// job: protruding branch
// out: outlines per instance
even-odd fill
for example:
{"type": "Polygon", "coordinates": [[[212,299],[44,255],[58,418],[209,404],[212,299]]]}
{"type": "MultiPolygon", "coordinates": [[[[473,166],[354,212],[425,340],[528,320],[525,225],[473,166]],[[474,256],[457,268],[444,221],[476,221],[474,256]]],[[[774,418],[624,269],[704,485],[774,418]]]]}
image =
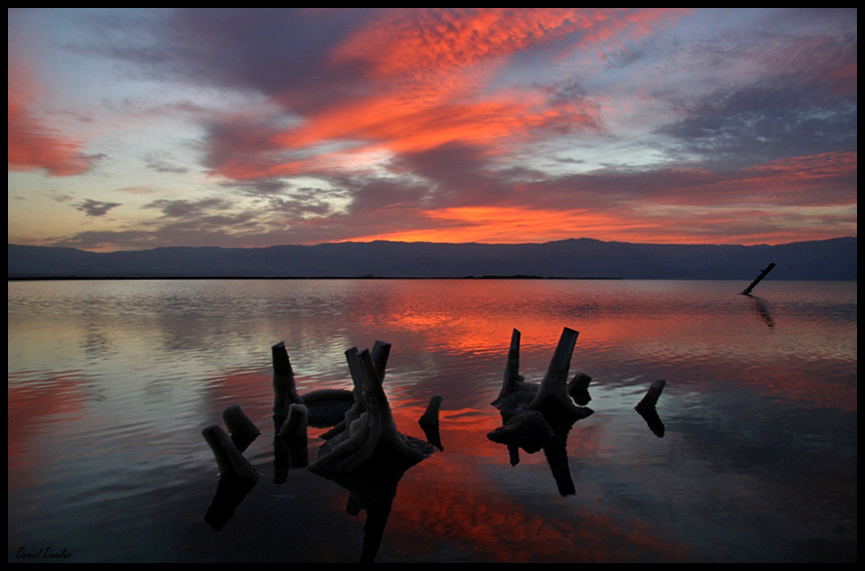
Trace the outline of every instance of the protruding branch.
{"type": "Polygon", "coordinates": [[[439,422],[439,414],[440,406],[443,400],[442,396],[432,396],[424,413],[419,420],[419,424],[429,426],[438,426],[439,422]]]}
{"type": "Polygon", "coordinates": [[[744,290],[740,293],[743,295],[749,295],[753,289],[760,281],[766,277],[771,270],[775,267],[775,263],[771,263],[764,269],[763,269],[756,279],[744,290]]]}
{"type": "Polygon", "coordinates": [[[520,358],[520,342],[521,334],[519,330],[513,329],[504,375],[502,388],[499,394],[499,399],[512,392],[520,380],[519,372],[520,358]]]}
{"type": "Polygon", "coordinates": [[[443,450],[439,429],[439,411],[443,398],[440,396],[433,396],[429,402],[426,410],[419,420],[419,424],[425,435],[428,442],[440,450],[443,450]]]}
{"type": "Polygon", "coordinates": [[[564,328],[558,344],[546,374],[533,400],[526,406],[526,410],[540,410],[553,402],[557,403],[566,411],[583,416],[588,416],[585,410],[577,406],[568,394],[567,385],[567,379],[569,371],[571,358],[579,332],[568,328],[564,328]]]}
{"type": "Polygon", "coordinates": [[[640,402],[636,405],[635,409],[639,411],[642,410],[649,410],[654,409],[659,398],[666,384],[665,379],[658,379],[653,382],[640,402]]]}

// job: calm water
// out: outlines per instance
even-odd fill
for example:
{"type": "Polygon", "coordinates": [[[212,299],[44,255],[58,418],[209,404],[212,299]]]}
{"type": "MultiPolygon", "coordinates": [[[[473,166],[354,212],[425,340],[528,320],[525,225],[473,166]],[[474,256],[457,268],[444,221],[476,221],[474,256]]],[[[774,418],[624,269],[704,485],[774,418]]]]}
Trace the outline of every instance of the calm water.
{"type": "MultiPolygon", "coordinates": [[[[350,514],[346,489],[305,469],[291,470],[284,483],[275,483],[270,346],[284,339],[292,360],[300,393],[320,388],[351,388],[344,352],[351,347],[370,348],[378,338],[393,344],[384,385],[400,432],[423,439],[417,422],[431,396],[441,395],[440,432],[443,449],[407,471],[399,483],[376,562],[787,561],[855,561],[857,556],[857,299],[855,282],[763,282],[752,297],[736,295],[747,283],[695,281],[416,280],[156,281],[9,282],[8,293],[8,561],[29,561],[23,554],[67,554],[70,561],[241,562],[355,562],[361,557],[366,513],[350,514]],[[576,423],[567,438],[567,459],[576,494],[561,495],[544,453],[522,454],[516,467],[510,464],[506,448],[485,438],[502,420],[491,404],[500,389],[512,328],[522,332],[521,373],[540,382],[564,326],[580,331],[570,370],[591,375],[591,416],[576,423]],[[236,402],[263,432],[244,454],[263,475],[219,532],[203,520],[217,489],[216,461],[200,432],[236,402]],[[654,379],[668,380],[657,407],[666,432],[658,438],[633,408],[654,379]]],[[[314,457],[322,430],[310,429],[310,454],[314,457]]]]}

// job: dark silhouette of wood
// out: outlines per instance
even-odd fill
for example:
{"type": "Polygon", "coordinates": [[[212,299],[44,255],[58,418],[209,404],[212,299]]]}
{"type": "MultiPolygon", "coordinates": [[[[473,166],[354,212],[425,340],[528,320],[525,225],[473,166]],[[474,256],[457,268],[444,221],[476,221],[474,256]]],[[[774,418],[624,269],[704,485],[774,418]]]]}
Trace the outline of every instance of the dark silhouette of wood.
{"type": "Polygon", "coordinates": [[[233,442],[239,451],[243,452],[261,433],[252,421],[247,417],[238,404],[235,404],[225,409],[223,413],[223,419],[233,442]]]}
{"type": "Polygon", "coordinates": [[[646,422],[653,433],[660,438],[664,438],[665,428],[656,410],[656,404],[666,384],[666,380],[662,379],[658,379],[653,382],[643,398],[634,408],[646,422]]]}
{"type": "Polygon", "coordinates": [[[768,275],[769,272],[775,267],[775,263],[770,263],[750,285],[746,289],[741,292],[742,295],[749,295],[755,286],[768,275]]]}
{"type": "Polygon", "coordinates": [[[229,436],[217,423],[203,429],[202,434],[215,455],[221,478],[230,478],[243,483],[253,484],[262,477],[237,448],[229,436]]]}

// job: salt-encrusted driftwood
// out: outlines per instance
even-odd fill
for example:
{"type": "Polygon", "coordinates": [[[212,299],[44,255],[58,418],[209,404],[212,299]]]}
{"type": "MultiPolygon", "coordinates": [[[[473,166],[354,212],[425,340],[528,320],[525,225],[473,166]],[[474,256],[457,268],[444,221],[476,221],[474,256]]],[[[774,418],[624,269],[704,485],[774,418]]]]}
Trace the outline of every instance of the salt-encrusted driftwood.
{"type": "Polygon", "coordinates": [[[241,453],[261,433],[237,405],[233,405],[223,410],[223,417],[231,435],[227,433],[217,424],[209,425],[202,430],[202,434],[215,456],[220,476],[216,493],[205,515],[205,520],[215,529],[220,530],[226,524],[246,495],[262,476],[241,453]]]}
{"type": "Polygon", "coordinates": [[[402,434],[398,431],[376,367],[368,350],[358,351],[356,347],[345,352],[350,372],[355,385],[355,405],[346,413],[341,430],[331,431],[328,439],[319,449],[316,460],[309,465],[310,471],[327,477],[344,475],[360,470],[370,463],[378,465],[390,464],[409,467],[428,457],[435,450],[430,444],[402,434]]]}
{"type": "Polygon", "coordinates": [[[544,378],[540,384],[528,382],[519,374],[519,352],[520,332],[514,328],[502,387],[498,397],[492,404],[501,411],[505,422],[518,413],[528,410],[538,410],[544,413],[562,413],[577,420],[593,414],[589,408],[577,406],[569,394],[567,379],[572,353],[579,333],[569,328],[564,328],[555,352],[544,378]]]}
{"type": "MultiPolygon", "coordinates": [[[[354,391],[340,389],[321,389],[301,395],[297,392],[293,368],[284,341],[272,346],[274,403],[274,421],[277,432],[287,418],[289,405],[302,404],[308,408],[308,423],[313,426],[322,427],[332,426],[340,422],[354,403],[354,391]]],[[[390,344],[380,341],[375,341],[373,361],[380,375],[383,378],[390,350],[390,344]]]]}
{"type": "MultiPolygon", "coordinates": [[[[349,368],[354,387],[352,393],[354,397],[352,404],[343,416],[341,420],[328,431],[319,436],[326,440],[344,431],[350,422],[356,419],[365,408],[365,404],[363,400],[357,398],[358,393],[363,390],[357,383],[362,376],[351,373],[352,369],[352,365],[349,360],[349,368]]],[[[373,348],[371,356],[373,367],[378,375],[378,378],[383,382],[385,375],[387,362],[391,348],[391,344],[381,341],[376,341],[373,348]]],[[[356,347],[346,352],[347,359],[350,352],[357,352],[356,347]]]]}
{"type": "Polygon", "coordinates": [[[539,410],[543,412],[561,413],[578,420],[592,414],[591,410],[577,405],[568,393],[567,381],[572,355],[579,333],[569,328],[564,328],[555,352],[545,376],[539,387],[534,399],[526,406],[526,410],[539,410]]]}
{"type": "Polygon", "coordinates": [[[584,390],[591,378],[586,375],[577,375],[569,386],[567,380],[570,363],[578,332],[565,327],[543,381],[539,385],[525,381],[519,374],[519,348],[520,334],[518,330],[513,331],[501,392],[493,404],[501,413],[503,426],[487,434],[489,440],[507,445],[511,464],[516,465],[519,461],[519,448],[531,453],[543,449],[562,495],[573,494],[575,490],[568,466],[566,444],[568,434],[574,423],[594,413],[591,409],[576,405],[570,394],[580,388],[584,390]]]}

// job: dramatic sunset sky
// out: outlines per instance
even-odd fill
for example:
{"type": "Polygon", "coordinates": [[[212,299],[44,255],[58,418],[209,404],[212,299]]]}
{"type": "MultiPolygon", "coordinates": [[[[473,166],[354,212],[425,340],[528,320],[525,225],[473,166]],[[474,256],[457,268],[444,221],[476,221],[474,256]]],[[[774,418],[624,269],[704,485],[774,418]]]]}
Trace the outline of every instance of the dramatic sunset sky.
{"type": "Polygon", "coordinates": [[[68,246],[97,251],[144,249],[173,245],[243,247],[369,240],[510,243],[580,238],[657,243],[771,244],[857,235],[857,11],[853,9],[597,10],[587,9],[101,10],[17,9],[8,11],[8,242],[20,244],[68,246]]]}

